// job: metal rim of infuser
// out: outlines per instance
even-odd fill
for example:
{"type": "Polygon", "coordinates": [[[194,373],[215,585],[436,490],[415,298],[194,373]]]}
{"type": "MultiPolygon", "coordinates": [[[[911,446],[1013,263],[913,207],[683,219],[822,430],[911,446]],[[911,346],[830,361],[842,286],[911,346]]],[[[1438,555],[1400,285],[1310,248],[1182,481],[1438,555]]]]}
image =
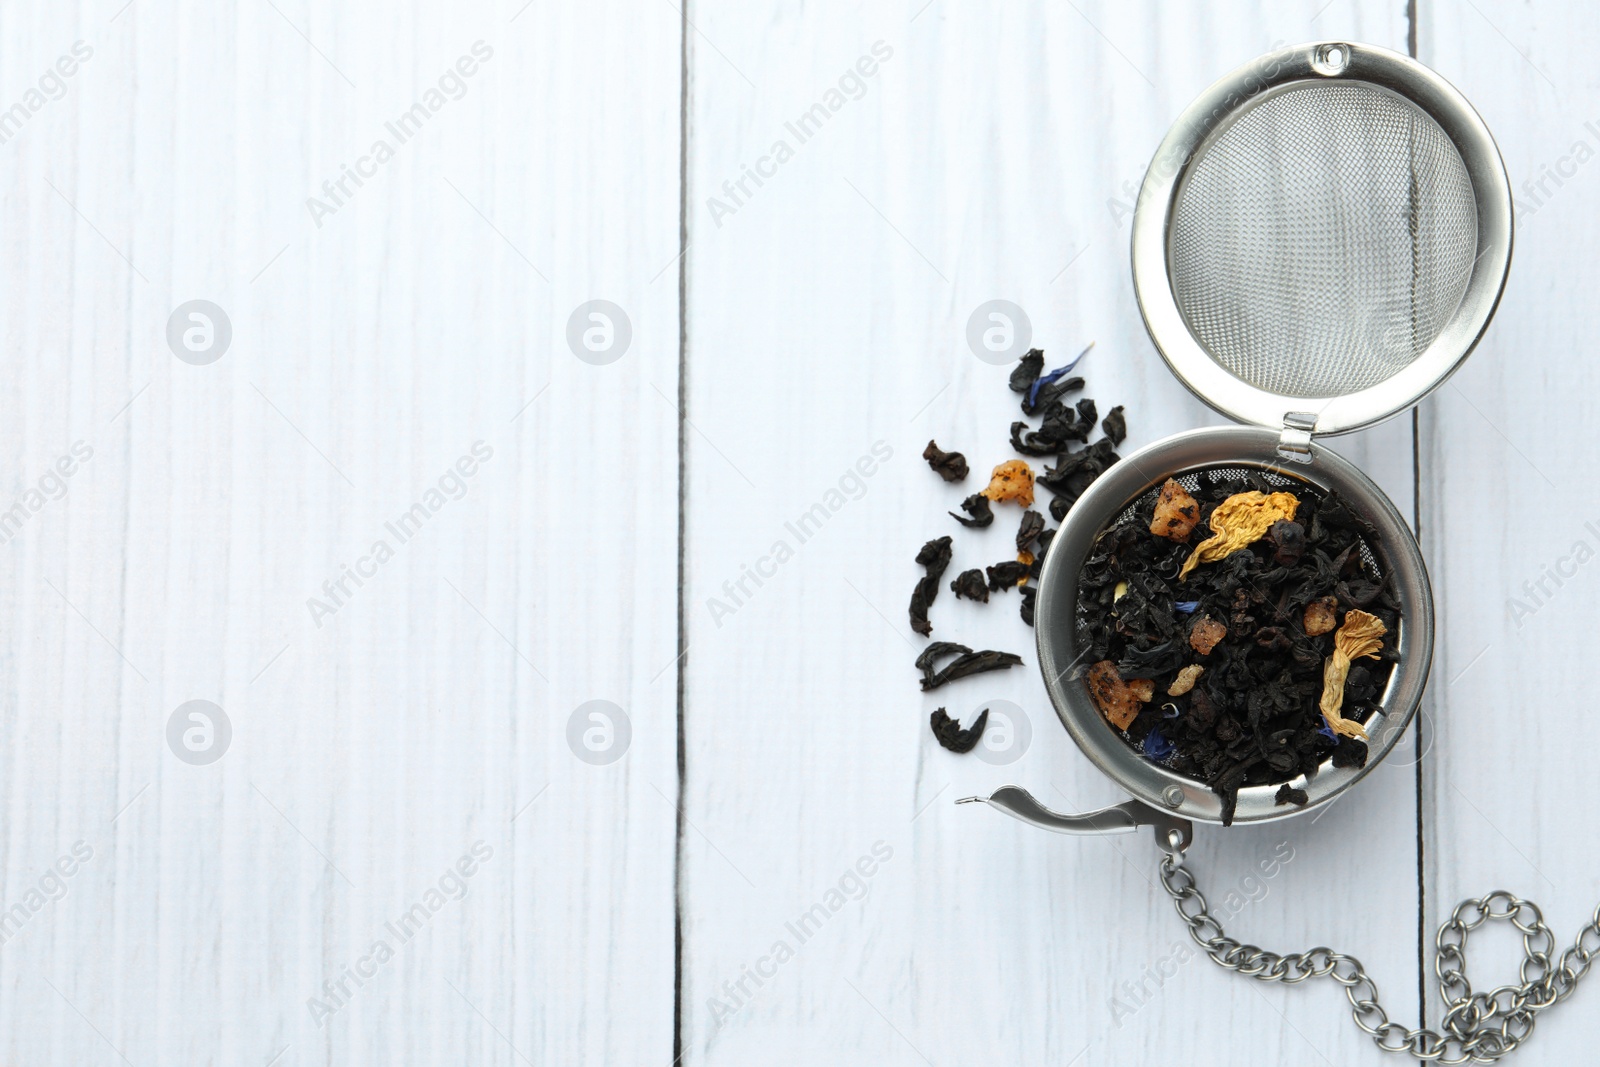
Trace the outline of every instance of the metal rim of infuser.
{"type": "Polygon", "coordinates": [[[1512,203],[1504,164],[1488,129],[1471,105],[1443,78],[1409,57],[1360,43],[1323,42],[1285,48],[1246,64],[1212,85],[1176,121],[1154,156],[1139,194],[1132,233],[1132,269],[1136,295],[1150,336],[1175,375],[1206,404],[1240,422],[1289,430],[1291,435],[1338,434],[1369,426],[1411,406],[1448,378],[1475,347],[1501,299],[1512,251],[1512,203]]]}
{"type": "Polygon", "coordinates": [[[1394,504],[1361,470],[1337,454],[1313,443],[1311,464],[1284,464],[1278,455],[1278,434],[1261,427],[1226,426],[1183,432],[1153,443],[1125,458],[1093,482],[1069,512],[1048,551],[1041,575],[1035,620],[1037,653],[1050,699],[1069,735],[1092,763],[1138,801],[1176,816],[1211,823],[1222,822],[1222,799],[1202,782],[1148,760],[1105,721],[1091,699],[1083,675],[1089,665],[1078,630],[1078,577],[1102,530],[1167,479],[1207,469],[1249,469],[1339,495],[1380,532],[1367,543],[1402,606],[1394,643],[1398,654],[1375,714],[1367,718],[1368,757],[1364,767],[1335,767],[1326,759],[1314,776],[1293,776],[1289,784],[1307,790],[1306,806],[1276,804],[1277,784],[1240,787],[1233,822],[1247,824],[1300,814],[1326,805],[1378,766],[1398,743],[1419,707],[1431,666],[1435,627],[1431,590],[1420,548],[1394,504]]]}

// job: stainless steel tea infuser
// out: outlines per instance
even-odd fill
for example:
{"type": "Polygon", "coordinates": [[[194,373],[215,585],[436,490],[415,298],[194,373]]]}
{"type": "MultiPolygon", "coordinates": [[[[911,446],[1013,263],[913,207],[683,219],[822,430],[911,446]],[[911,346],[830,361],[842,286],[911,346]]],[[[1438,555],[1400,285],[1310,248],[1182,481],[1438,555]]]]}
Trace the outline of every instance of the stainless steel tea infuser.
{"type": "Polygon", "coordinates": [[[1342,496],[1376,531],[1362,546],[1366,562],[1388,577],[1399,604],[1398,657],[1378,706],[1365,720],[1370,754],[1363,768],[1322,767],[1291,782],[1309,795],[1304,807],[1275,804],[1275,785],[1241,787],[1233,822],[1254,823],[1289,817],[1326,805],[1383,761],[1411,722],[1423,695],[1435,643],[1432,594],[1419,546],[1403,516],[1369,477],[1316,439],[1371,426],[1414,405],[1451,375],[1476,346],[1500,301],[1512,254],[1512,193],[1498,149],[1476,110],[1443,78],[1407,56],[1363,44],[1320,42],[1272,52],[1220,79],[1181,115],[1157,150],[1139,193],[1132,234],[1132,278],[1147,330],[1171,370],[1196,396],[1240,425],[1182,432],[1139,449],[1094,481],[1068,512],[1045,558],[1035,610],[1038,655],[1047,690],[1062,724],[1088,759],[1133,798],[1114,807],[1083,814],[1053,813],[1016,785],[959,802],[982,802],[1041,828],[1072,834],[1120,834],[1150,825],[1163,852],[1161,879],[1195,940],[1217,963],[1259,980],[1293,983],[1328,974],[1344,985],[1357,1023],[1383,1049],[1447,1063],[1495,1062],[1529,1036],[1538,1012],[1569,996],[1600,950],[1600,907],[1575,944],[1559,955],[1536,906],[1502,891],[1463,903],[1438,932],[1436,968],[1447,1009],[1439,1032],[1389,1022],[1359,961],[1324,948],[1281,956],[1225,936],[1182,861],[1195,822],[1222,823],[1221,799],[1202,783],[1142,758],[1102,719],[1081,676],[1085,650],[1076,582],[1100,532],[1149,500],[1169,476],[1194,489],[1200,471],[1251,471],[1278,486],[1306,485],[1342,496]],[[1521,984],[1475,994],[1464,973],[1467,933],[1489,918],[1510,920],[1525,935],[1521,984]]]}

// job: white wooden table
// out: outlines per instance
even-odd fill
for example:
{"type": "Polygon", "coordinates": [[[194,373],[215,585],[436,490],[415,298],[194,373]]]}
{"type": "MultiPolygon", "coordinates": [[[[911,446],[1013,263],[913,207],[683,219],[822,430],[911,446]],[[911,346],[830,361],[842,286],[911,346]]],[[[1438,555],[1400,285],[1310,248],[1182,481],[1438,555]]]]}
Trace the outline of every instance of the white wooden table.
{"type": "MultiPolygon", "coordinates": [[[[1130,287],[1126,203],[1171,118],[1213,78],[1277,44],[1332,37],[1414,50],[1472,99],[1500,141],[1520,205],[1515,264],[1497,323],[1466,369],[1412,415],[1340,442],[1415,518],[1434,578],[1442,634],[1422,729],[1326,818],[1198,834],[1191,861],[1241,937],[1281,950],[1325,943],[1364,959],[1395,1019],[1438,1021],[1432,931],[1458,898],[1501,886],[1537,899],[1564,943],[1600,897],[1594,833],[1573,806],[1590,793],[1599,499],[1589,465],[1600,420],[1592,341],[1600,178],[1595,25],[1579,5],[1453,0],[1190,4],[754,4],[717,0],[419,4],[30,2],[0,10],[0,352],[0,1064],[835,1064],[1378,1062],[1332,983],[1267,987],[1173,955],[1183,941],[1145,840],[1056,839],[952,799],[1014,781],[1063,808],[1119,799],[1059,729],[1032,666],[926,698],[916,691],[905,608],[916,550],[966,490],[936,482],[917,454],[931,436],[987,467],[1001,460],[1014,397],[963,340],[969,314],[987,299],[1016,301],[1052,360],[1097,341],[1083,369],[1101,406],[1127,405],[1131,447],[1214,419],[1167,374],[1142,330],[1130,287]],[[1022,707],[1032,738],[1009,766],[944,753],[928,735],[928,711],[1003,698],[1022,707]],[[569,347],[569,318],[594,299],[623,309],[629,343],[615,333],[569,347]],[[232,334],[218,359],[220,318],[168,320],[193,299],[219,306],[232,334]],[[1273,853],[1293,855],[1268,879],[1247,876],[1273,853]]],[[[1547,1015],[1518,1064],[1590,1060],[1600,990],[1547,1015]]],[[[977,610],[944,597],[939,635],[1033,654],[1011,601],[977,610]]],[[[1499,930],[1473,941],[1479,985],[1510,977],[1518,947],[1499,930]]],[[[998,560],[1010,520],[958,543],[958,567],[998,560]]]]}

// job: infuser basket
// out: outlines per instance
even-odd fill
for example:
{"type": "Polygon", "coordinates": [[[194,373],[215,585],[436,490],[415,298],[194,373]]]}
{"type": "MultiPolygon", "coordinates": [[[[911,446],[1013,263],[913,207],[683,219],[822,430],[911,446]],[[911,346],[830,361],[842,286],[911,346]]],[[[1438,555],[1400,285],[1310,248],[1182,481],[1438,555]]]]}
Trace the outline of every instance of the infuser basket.
{"type": "Polygon", "coordinates": [[[1081,751],[1134,799],[1112,810],[1079,816],[1052,813],[1016,786],[979,800],[1047,829],[1077,833],[1125,832],[1144,824],[1188,838],[1188,821],[1223,822],[1222,799],[1205,784],[1143,758],[1103,719],[1088,694],[1078,592],[1081,570],[1099,535],[1173,478],[1192,490],[1199,472],[1250,472],[1274,486],[1336,492],[1372,527],[1361,548],[1364,563],[1387,577],[1400,608],[1395,663],[1377,708],[1366,717],[1369,755],[1363,768],[1323,766],[1291,782],[1309,795],[1305,806],[1276,804],[1274,785],[1241,787],[1232,821],[1252,824],[1324,806],[1378,765],[1396,744],[1421,703],[1435,640],[1432,596],[1421,552],[1403,516],[1366,474],[1315,439],[1368,427],[1408,408],[1448,378],[1474,348],[1495,312],[1509,267],[1512,241],[1511,190],[1494,140],[1473,108],[1442,78],[1406,56],[1365,45],[1326,41],[1277,51],[1240,68],[1213,85],[1182,114],[1157,150],[1140,191],[1132,230],[1132,274],[1139,306],[1152,340],[1173,373],[1204,402],[1242,425],[1183,432],[1140,449],[1113,466],[1074,502],[1046,555],[1035,610],[1039,660],[1055,711],[1081,751]]]}

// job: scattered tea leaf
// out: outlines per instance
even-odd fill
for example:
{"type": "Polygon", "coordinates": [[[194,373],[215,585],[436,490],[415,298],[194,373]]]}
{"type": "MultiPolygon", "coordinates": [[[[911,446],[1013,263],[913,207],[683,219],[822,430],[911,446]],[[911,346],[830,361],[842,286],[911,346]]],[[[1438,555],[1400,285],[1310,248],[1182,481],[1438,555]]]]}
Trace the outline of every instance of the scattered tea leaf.
{"type": "Polygon", "coordinates": [[[1274,799],[1276,805],[1293,804],[1299,806],[1307,805],[1309,798],[1307,792],[1303,789],[1293,787],[1286,781],[1280,787],[1276,793],[1274,799]]]}
{"type": "Polygon", "coordinates": [[[930,716],[930,724],[933,733],[941,747],[954,753],[963,754],[972,750],[982,737],[987,722],[988,708],[983,709],[968,729],[962,729],[957,721],[948,716],[945,708],[939,707],[930,716]]]}
{"type": "Polygon", "coordinates": [[[1005,669],[1022,664],[1022,659],[1015,654],[991,650],[975,651],[966,646],[951,642],[932,642],[914,662],[922,673],[921,688],[925,691],[933,690],[951,681],[981,673],[1005,669]],[[935,670],[933,665],[939,660],[949,656],[956,657],[943,668],[935,670]]]}
{"type": "Polygon", "coordinates": [[[1041,349],[1031,349],[1020,359],[1009,375],[1008,382],[1009,388],[1014,392],[1027,394],[1042,372],[1045,355],[1041,349]]]}
{"type": "Polygon", "coordinates": [[[923,636],[930,636],[932,628],[927,613],[938,592],[940,580],[952,557],[952,539],[949,535],[927,541],[916,556],[916,562],[925,568],[925,577],[918,581],[911,598],[909,609],[910,622],[914,631],[923,636]]]}
{"type": "Polygon", "coordinates": [[[990,592],[997,592],[1016,587],[1028,577],[1029,565],[1018,561],[1005,561],[987,568],[988,581],[990,592]]]}
{"type": "Polygon", "coordinates": [[[989,590],[982,570],[974,568],[962,572],[951,583],[950,587],[956,596],[986,603],[989,599],[989,590]]]}
{"type": "Polygon", "coordinates": [[[1045,529],[1045,520],[1041,514],[1030,509],[1024,512],[1015,541],[1018,552],[1027,552],[1045,529]]]}
{"type": "Polygon", "coordinates": [[[965,527],[972,528],[985,528],[992,524],[994,518],[989,499],[981,493],[968,496],[959,506],[972,517],[968,518],[952,513],[948,513],[965,527]]]}
{"type": "Polygon", "coordinates": [[[923,457],[929,464],[932,469],[948,482],[955,482],[964,480],[970,471],[964,454],[957,452],[943,452],[934,441],[930,440],[923,453],[923,457]]]}
{"type": "Polygon", "coordinates": [[[1123,405],[1118,405],[1111,410],[1102,421],[1102,433],[1116,445],[1120,446],[1126,438],[1126,424],[1123,405]]]}

